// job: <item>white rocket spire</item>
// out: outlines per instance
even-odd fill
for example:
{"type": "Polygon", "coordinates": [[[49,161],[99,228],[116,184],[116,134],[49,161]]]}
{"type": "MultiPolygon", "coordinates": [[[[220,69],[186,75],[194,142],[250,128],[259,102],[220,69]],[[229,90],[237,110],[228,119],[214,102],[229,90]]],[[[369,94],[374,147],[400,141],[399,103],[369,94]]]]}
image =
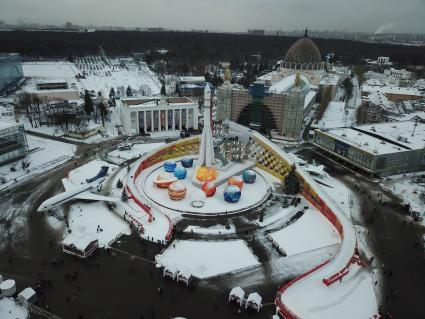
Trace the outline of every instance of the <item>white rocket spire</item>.
{"type": "Polygon", "coordinates": [[[199,157],[199,165],[206,165],[208,168],[214,164],[214,153],[213,140],[211,128],[210,108],[211,106],[211,90],[208,82],[204,91],[204,108],[203,112],[204,120],[204,125],[202,133],[199,157]]]}

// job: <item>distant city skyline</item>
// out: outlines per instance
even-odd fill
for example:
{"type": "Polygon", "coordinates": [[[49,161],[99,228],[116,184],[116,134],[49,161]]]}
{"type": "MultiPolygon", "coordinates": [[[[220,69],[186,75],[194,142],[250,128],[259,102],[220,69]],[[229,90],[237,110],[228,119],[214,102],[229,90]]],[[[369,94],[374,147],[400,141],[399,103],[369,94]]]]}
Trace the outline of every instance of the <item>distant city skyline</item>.
{"type": "Polygon", "coordinates": [[[0,20],[12,24],[23,22],[30,23],[62,25],[67,21],[79,25],[112,26],[132,28],[159,27],[182,30],[205,29],[212,31],[244,32],[249,29],[282,30],[292,30],[306,28],[320,30],[333,30],[372,33],[376,32],[425,33],[425,24],[422,19],[425,12],[425,0],[358,0],[354,2],[347,0],[235,0],[231,1],[223,0],[157,0],[153,1],[139,0],[123,0],[119,1],[105,0],[75,0],[71,1],[59,0],[0,0],[0,20]]]}

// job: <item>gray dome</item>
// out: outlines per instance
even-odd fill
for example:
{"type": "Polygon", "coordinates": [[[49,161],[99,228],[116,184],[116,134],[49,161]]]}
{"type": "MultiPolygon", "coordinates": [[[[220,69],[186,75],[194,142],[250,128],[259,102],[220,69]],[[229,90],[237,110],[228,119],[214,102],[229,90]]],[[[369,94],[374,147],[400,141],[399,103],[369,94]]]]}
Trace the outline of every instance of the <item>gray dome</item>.
{"type": "Polygon", "coordinates": [[[284,59],[285,62],[305,63],[320,64],[322,61],[321,54],[316,44],[309,38],[306,29],[305,35],[294,43],[287,52],[284,59]]]}

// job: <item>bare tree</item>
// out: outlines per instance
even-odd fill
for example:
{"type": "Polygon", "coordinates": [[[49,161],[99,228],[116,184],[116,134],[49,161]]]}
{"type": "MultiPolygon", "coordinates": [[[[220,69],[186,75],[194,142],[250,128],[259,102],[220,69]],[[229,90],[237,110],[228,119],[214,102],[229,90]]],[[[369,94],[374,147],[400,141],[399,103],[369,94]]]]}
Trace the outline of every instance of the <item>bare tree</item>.
{"type": "Polygon", "coordinates": [[[28,93],[24,93],[20,98],[19,103],[22,108],[25,112],[25,114],[31,125],[31,127],[36,128],[40,125],[39,121],[40,117],[39,101],[38,99],[34,99],[32,95],[28,93]]]}

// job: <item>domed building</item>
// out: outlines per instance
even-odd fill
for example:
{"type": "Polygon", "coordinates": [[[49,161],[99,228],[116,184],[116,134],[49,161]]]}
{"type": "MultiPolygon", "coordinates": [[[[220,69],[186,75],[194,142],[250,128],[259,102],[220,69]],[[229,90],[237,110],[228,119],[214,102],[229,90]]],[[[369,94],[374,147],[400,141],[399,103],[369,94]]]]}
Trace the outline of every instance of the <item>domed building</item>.
{"type": "Polygon", "coordinates": [[[218,88],[217,119],[222,120],[228,119],[271,136],[276,139],[295,141],[300,139],[303,128],[303,120],[314,108],[320,98],[320,92],[329,86],[333,86],[332,95],[335,91],[339,76],[332,77],[332,81],[328,81],[328,75],[320,51],[306,30],[304,36],[295,42],[286,53],[284,59],[279,62],[277,69],[260,77],[250,86],[249,90],[243,90],[228,86],[218,88]]]}
{"type": "Polygon", "coordinates": [[[298,73],[307,79],[310,84],[310,88],[317,91],[320,83],[325,76],[326,73],[325,68],[325,63],[322,59],[321,53],[314,41],[308,36],[308,32],[306,29],[304,36],[296,41],[287,51],[283,60],[279,61],[277,70],[269,73],[257,79],[266,81],[272,85],[290,76],[298,73]]]}
{"type": "Polygon", "coordinates": [[[308,37],[308,32],[306,29],[304,36],[295,42],[286,53],[285,58],[281,61],[280,66],[281,68],[293,70],[324,70],[325,66],[324,62],[322,60],[321,54],[317,46],[312,39],[308,37]]]}

